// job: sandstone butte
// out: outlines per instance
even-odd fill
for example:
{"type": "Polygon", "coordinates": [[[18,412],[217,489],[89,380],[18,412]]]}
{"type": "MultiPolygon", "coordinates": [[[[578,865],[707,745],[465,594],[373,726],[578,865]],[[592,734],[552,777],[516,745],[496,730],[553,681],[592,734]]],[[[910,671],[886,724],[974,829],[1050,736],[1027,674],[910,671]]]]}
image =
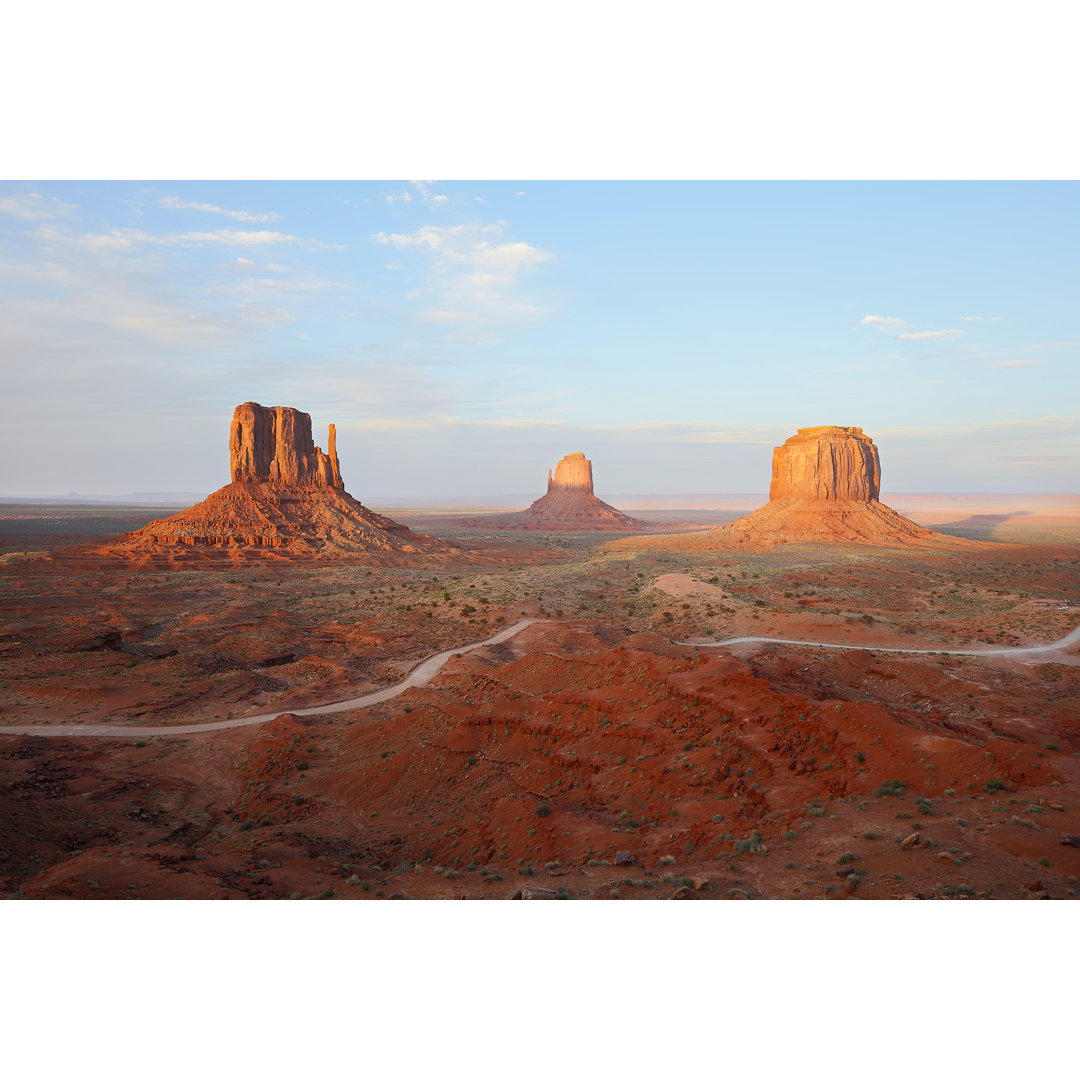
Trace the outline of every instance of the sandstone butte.
{"type": "Polygon", "coordinates": [[[699,549],[747,544],[765,546],[789,543],[820,542],[887,546],[941,544],[968,546],[969,542],[923,528],[879,501],[881,470],[877,447],[860,427],[823,426],[803,428],[774,451],[768,504],[723,528],[682,537],[651,537],[648,545],[699,549]]]}
{"type": "Polygon", "coordinates": [[[120,538],[117,549],[159,551],[180,546],[240,549],[283,549],[290,554],[357,552],[405,553],[457,549],[443,541],[412,533],[408,528],[368,509],[344,490],[337,454],[335,426],[330,424],[327,453],[313,443],[310,415],[282,405],[270,409],[249,401],[235,408],[229,434],[231,482],[194,506],[120,538]]]}
{"type": "Polygon", "coordinates": [[[629,517],[594,495],[592,463],[582,452],[568,454],[558,462],[553,473],[548,470],[547,493],[519,513],[495,516],[458,519],[461,526],[472,528],[487,528],[498,531],[546,531],[555,532],[588,531],[598,532],[637,531],[649,528],[648,523],[629,517]]]}

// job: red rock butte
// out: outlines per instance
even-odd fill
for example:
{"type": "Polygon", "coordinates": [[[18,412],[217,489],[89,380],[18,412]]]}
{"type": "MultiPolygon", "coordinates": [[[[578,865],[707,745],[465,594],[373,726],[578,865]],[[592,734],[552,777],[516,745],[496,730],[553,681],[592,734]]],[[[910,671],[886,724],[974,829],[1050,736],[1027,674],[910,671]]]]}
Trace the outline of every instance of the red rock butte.
{"type": "Polygon", "coordinates": [[[289,407],[281,406],[265,408],[250,401],[235,408],[230,431],[230,460],[232,481],[295,484],[343,489],[336,449],[336,429],[334,423],[329,425],[327,454],[313,444],[310,415],[289,407]]]}
{"type": "Polygon", "coordinates": [[[879,501],[881,470],[877,447],[860,427],[824,426],[805,428],[774,449],[769,503],[725,527],[704,532],[649,537],[647,541],[617,540],[617,546],[643,546],[676,550],[706,550],[730,548],[740,545],[767,547],[790,543],[836,543],[886,546],[905,545],[929,545],[970,546],[971,542],[923,528],[879,501]]]}
{"type": "Polygon", "coordinates": [[[728,526],[724,531],[737,538],[771,544],[802,542],[834,542],[887,545],[924,543],[928,541],[958,542],[954,539],[917,525],[879,501],[881,470],[877,447],[860,427],[822,426],[801,429],[773,452],[770,503],[728,526]]]}
{"type": "Polygon", "coordinates": [[[128,550],[157,551],[187,547],[243,549],[283,549],[289,554],[365,552],[374,553],[420,553],[457,550],[446,542],[415,533],[386,517],[370,511],[344,490],[337,456],[335,426],[330,424],[327,453],[313,443],[310,415],[286,406],[267,408],[251,401],[235,407],[229,434],[231,482],[196,505],[121,538],[115,547],[128,550]]]}
{"type": "Polygon", "coordinates": [[[581,451],[566,456],[559,461],[553,473],[549,468],[546,494],[519,513],[487,517],[459,519],[459,525],[471,528],[488,528],[499,531],[542,531],[559,532],[586,531],[599,532],[638,531],[650,528],[646,522],[631,518],[594,495],[592,463],[581,451]]]}

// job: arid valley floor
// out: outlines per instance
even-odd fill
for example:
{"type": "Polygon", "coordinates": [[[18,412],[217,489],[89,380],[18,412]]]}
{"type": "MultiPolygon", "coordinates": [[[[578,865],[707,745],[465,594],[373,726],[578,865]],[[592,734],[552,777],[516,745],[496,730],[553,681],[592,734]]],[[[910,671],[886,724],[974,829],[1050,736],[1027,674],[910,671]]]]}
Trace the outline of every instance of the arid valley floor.
{"type": "MultiPolygon", "coordinates": [[[[625,534],[498,534],[456,527],[447,510],[386,511],[413,529],[462,543],[462,557],[437,561],[201,557],[117,559],[100,551],[108,539],[163,515],[160,508],[4,504],[0,509],[0,726],[130,724],[128,736],[0,734],[0,893],[17,898],[506,898],[532,888],[570,899],[947,898],[1080,898],[1080,644],[1040,653],[961,654],[1058,642],[1080,623],[1080,563],[1080,516],[1074,506],[909,504],[893,503],[923,525],[983,543],[954,550],[793,543],[759,551],[709,547],[687,532],[662,547],[625,534]],[[429,682],[365,707],[305,716],[296,711],[393,687],[425,656],[488,639],[523,619],[537,620],[507,640],[453,656],[429,682]],[[269,713],[269,722],[180,736],[146,730],[269,713]],[[857,646],[848,650],[759,642],[708,649],[692,643],[767,636],[857,646]]],[[[639,517],[701,528],[744,512],[626,509],[639,517]]]]}

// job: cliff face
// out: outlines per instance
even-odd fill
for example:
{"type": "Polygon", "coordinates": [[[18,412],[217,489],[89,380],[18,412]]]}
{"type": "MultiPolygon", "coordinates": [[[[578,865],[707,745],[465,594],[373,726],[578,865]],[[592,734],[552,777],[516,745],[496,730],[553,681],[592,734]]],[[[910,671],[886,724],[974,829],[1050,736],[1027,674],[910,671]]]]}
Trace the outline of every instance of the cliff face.
{"type": "Polygon", "coordinates": [[[843,500],[866,502],[878,499],[880,487],[880,466],[877,448],[869,437],[858,427],[823,426],[803,429],[774,450],[769,501],[792,498],[832,501],[843,500]]]}
{"type": "Polygon", "coordinates": [[[554,474],[549,469],[547,489],[549,493],[555,490],[581,491],[590,495],[594,493],[593,484],[592,463],[579,451],[566,456],[560,460],[555,469],[554,474]]]}
{"type": "Polygon", "coordinates": [[[293,408],[281,406],[266,408],[253,401],[235,407],[229,436],[231,477],[234,482],[280,483],[343,489],[336,449],[336,430],[332,423],[329,428],[328,453],[313,444],[310,416],[293,408]]]}

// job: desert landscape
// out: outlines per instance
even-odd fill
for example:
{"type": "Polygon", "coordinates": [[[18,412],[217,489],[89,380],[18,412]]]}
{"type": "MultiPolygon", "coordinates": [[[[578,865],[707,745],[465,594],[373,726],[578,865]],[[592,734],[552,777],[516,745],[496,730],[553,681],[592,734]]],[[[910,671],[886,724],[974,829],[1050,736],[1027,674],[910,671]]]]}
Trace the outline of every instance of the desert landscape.
{"type": "Polygon", "coordinates": [[[770,496],[758,510],[709,499],[681,509],[659,498],[617,510],[593,495],[592,464],[580,453],[563,458],[535,506],[519,513],[462,514],[449,504],[379,514],[346,493],[332,425],[326,453],[314,445],[307,413],[248,402],[236,408],[229,433],[230,484],[187,508],[10,501],[0,505],[0,891],[15,899],[1066,899],[1080,896],[1080,513],[1073,497],[906,496],[882,503],[878,449],[861,428],[807,427],[774,450],[770,496]]]}

